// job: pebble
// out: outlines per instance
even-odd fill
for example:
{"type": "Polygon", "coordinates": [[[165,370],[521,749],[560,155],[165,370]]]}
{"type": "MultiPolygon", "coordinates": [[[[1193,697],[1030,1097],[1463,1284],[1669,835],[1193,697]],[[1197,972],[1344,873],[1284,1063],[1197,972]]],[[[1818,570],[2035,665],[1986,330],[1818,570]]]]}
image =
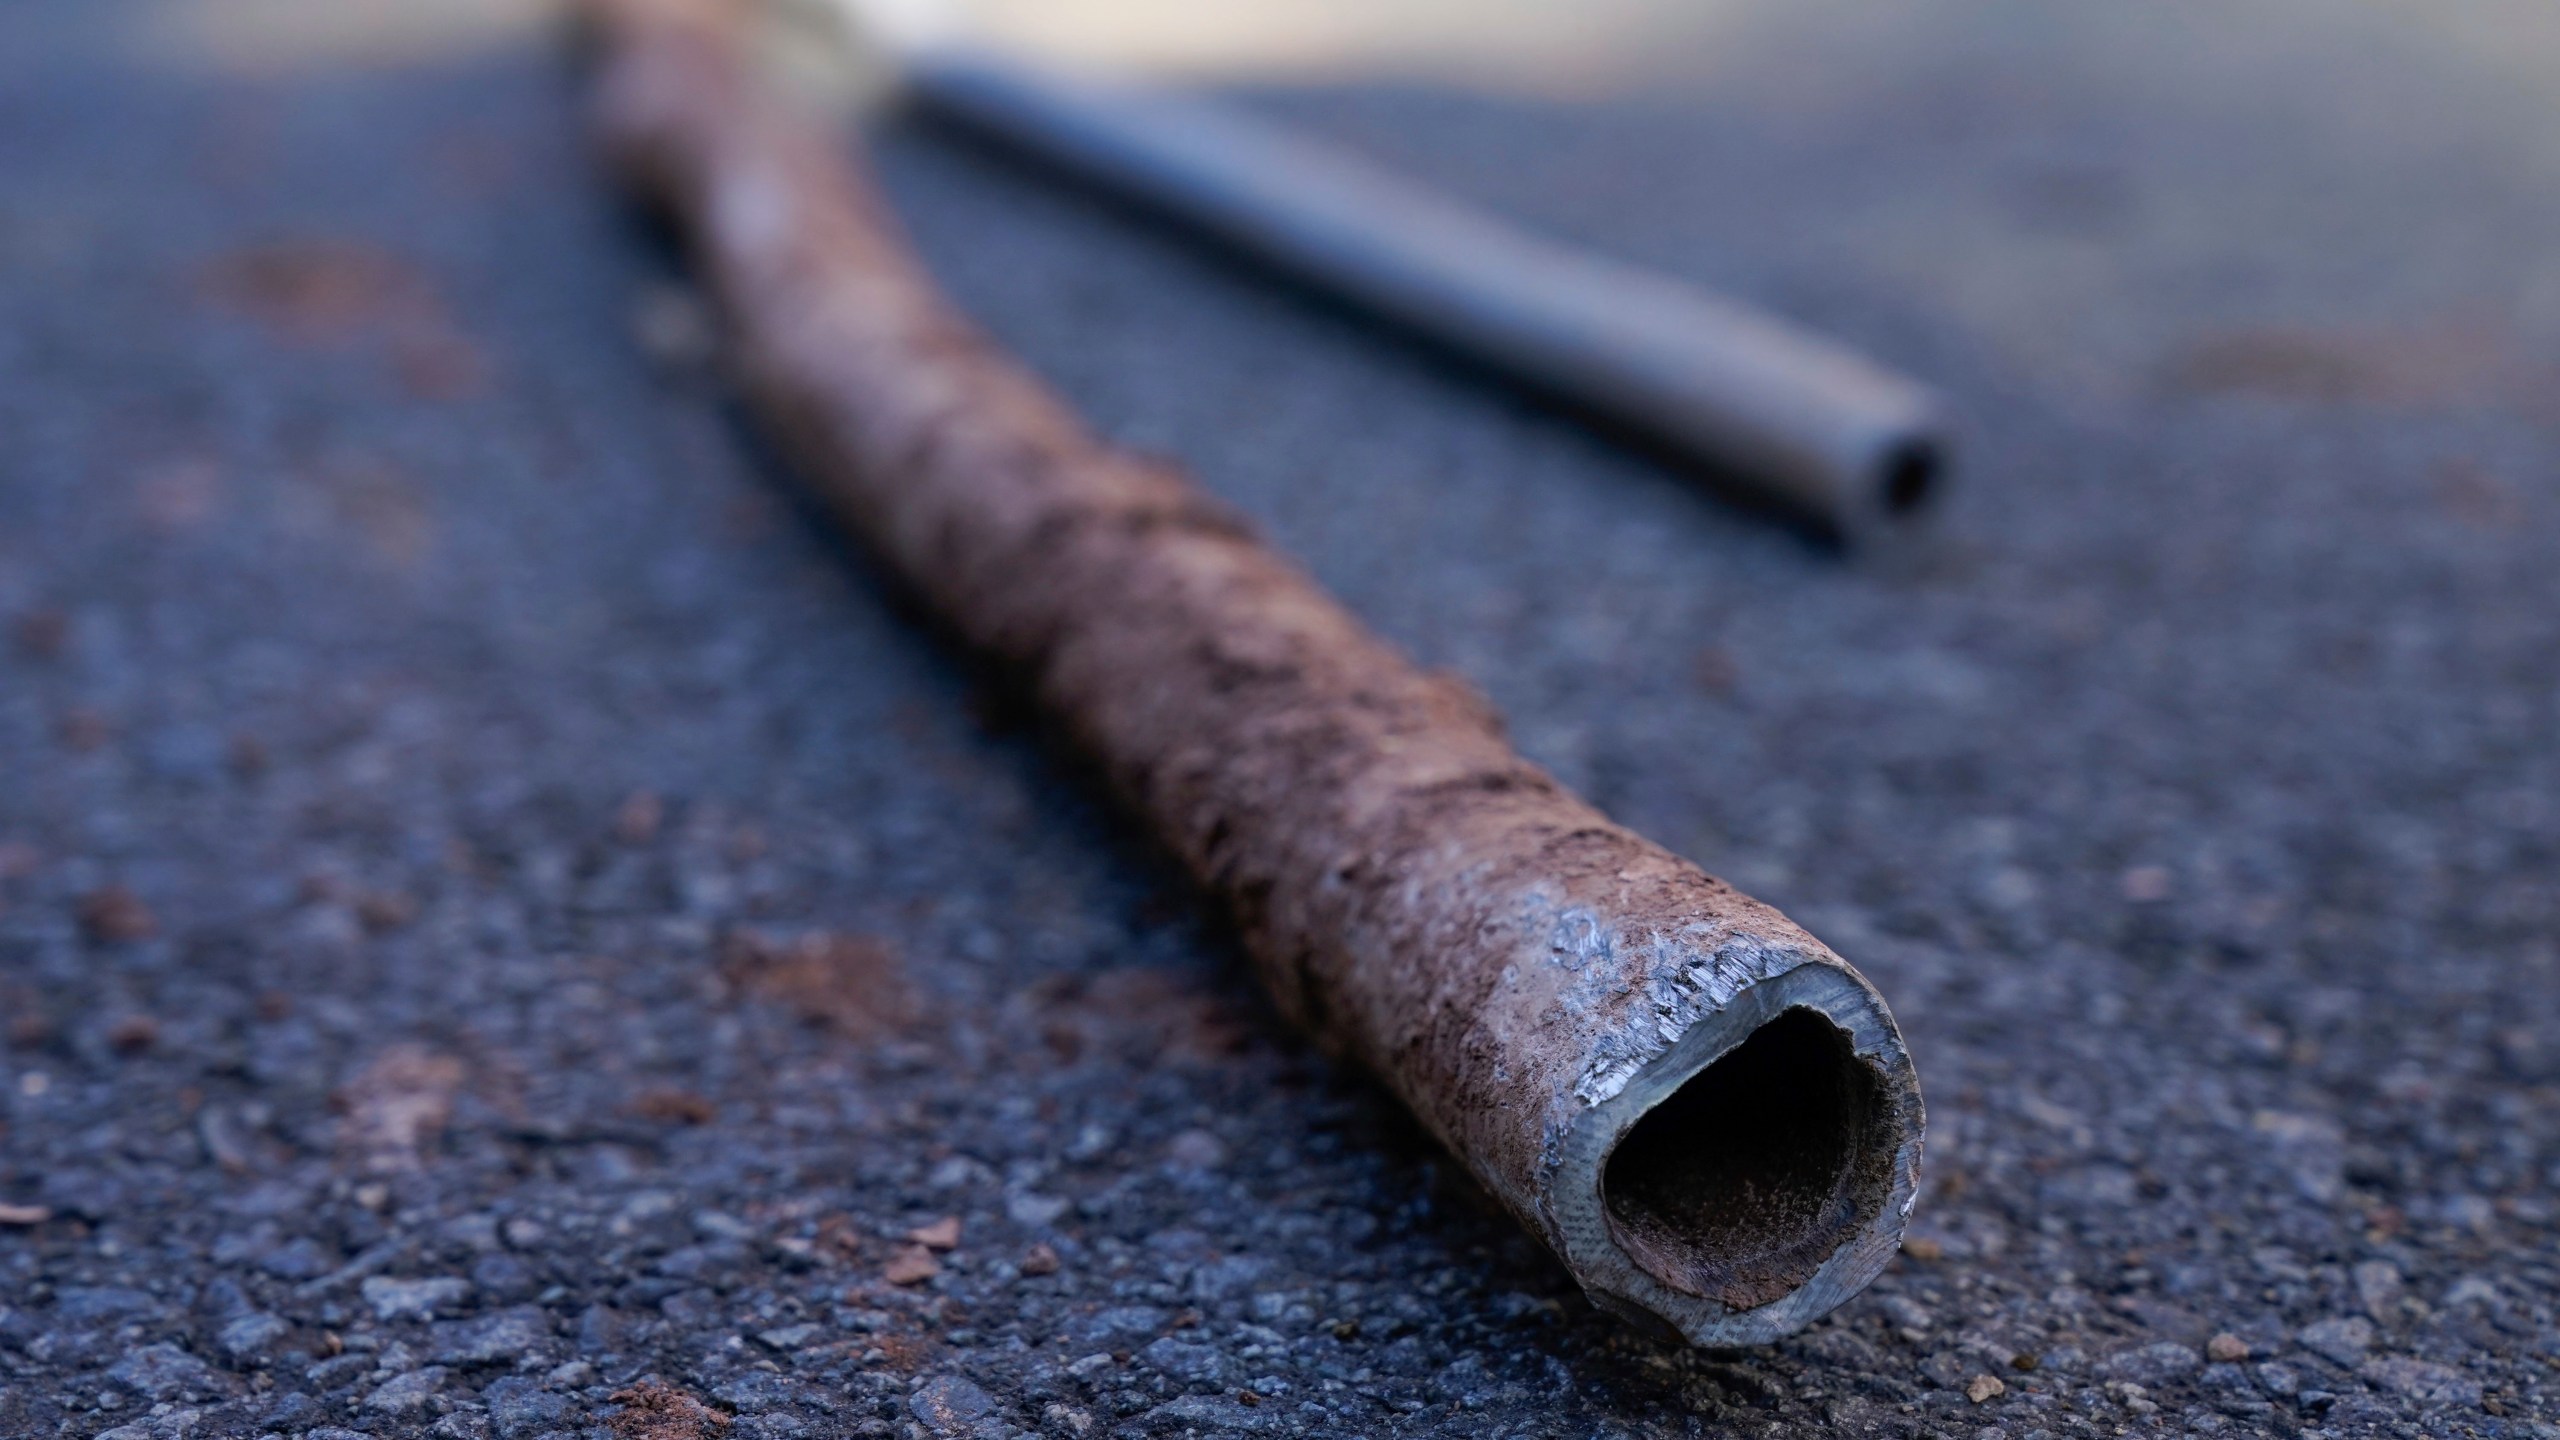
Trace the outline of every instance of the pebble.
{"type": "Polygon", "coordinates": [[[2405,1282],[2401,1270],[2388,1260],[2370,1260],[2355,1264],[2351,1269],[2352,1284],[2365,1313],[2379,1324],[2388,1324],[2396,1320],[2405,1282]]]}
{"type": "Polygon", "coordinates": [[[1189,1294],[1194,1301],[1210,1304],[1246,1297],[1259,1288],[1274,1268],[1270,1261],[1258,1256],[1237,1254],[1220,1257],[1202,1264],[1192,1271],[1189,1294]]]}
{"type": "Polygon", "coordinates": [[[491,1382],[481,1393],[493,1426],[504,1440],[517,1440],[556,1428],[570,1414],[570,1399],[529,1377],[509,1376],[491,1382]]]}
{"type": "Polygon", "coordinates": [[[1000,1404],[980,1386],[965,1377],[945,1375],[926,1378],[909,1399],[909,1411],[931,1434],[942,1438],[973,1434],[978,1423],[997,1414],[1000,1404]]]}
{"type": "Polygon", "coordinates": [[[55,1292],[54,1305],[56,1317],[72,1323],[92,1323],[154,1317],[164,1308],[158,1299],[146,1291],[127,1287],[107,1286],[64,1286],[55,1292]]]}
{"type": "Polygon", "coordinates": [[[1265,1434],[1286,1433],[1290,1424],[1271,1406],[1246,1406],[1228,1397],[1193,1394],[1178,1397],[1151,1411],[1146,1418],[1152,1433],[1175,1434],[1265,1434]]]}
{"type": "Polygon", "coordinates": [[[1891,1321],[1903,1330],[1918,1334],[1925,1334],[1933,1328],[1936,1322],[1936,1316],[1925,1306],[1907,1296],[1899,1294],[1888,1294],[1879,1297],[1877,1303],[1891,1321]]]}
{"type": "Polygon", "coordinates": [[[339,1257],[311,1237],[297,1236],[271,1247],[259,1255],[256,1262],[261,1270],[280,1279],[300,1281],[312,1280],[335,1271],[339,1257]]]}
{"type": "Polygon", "coordinates": [[[1070,1208],[1070,1202],[1062,1198],[1022,1191],[1007,1197],[1006,1204],[1007,1217],[1017,1224],[1034,1229],[1051,1225],[1070,1208]]]}
{"type": "Polygon", "coordinates": [[[204,1417],[204,1411],[196,1408],[179,1408],[163,1405],[155,1408],[155,1413],[148,1418],[104,1432],[97,1440],[186,1440],[195,1435],[204,1417]]]}
{"type": "Polygon", "coordinates": [[[203,1391],[211,1385],[214,1373],[203,1362],[174,1344],[153,1344],[131,1352],[107,1371],[110,1379],[156,1400],[166,1400],[188,1391],[203,1391]]]}
{"type": "Polygon", "coordinates": [[[264,1357],[275,1343],[291,1332],[291,1324],[279,1316],[264,1312],[251,1312],[234,1317],[223,1325],[217,1335],[217,1343],[228,1356],[244,1360],[264,1357]]]}
{"type": "Polygon", "coordinates": [[[1108,1306],[1070,1319],[1061,1327],[1060,1338],[1073,1347],[1110,1351],[1132,1349],[1164,1331],[1170,1324],[1172,1313],[1157,1306],[1108,1306]]]}
{"type": "Polygon", "coordinates": [[[393,1414],[407,1414],[428,1406],[441,1388],[448,1372],[441,1366],[430,1366],[397,1375],[378,1386],[364,1399],[365,1408],[393,1414]]]}
{"type": "Polygon", "coordinates": [[[1219,1347],[1168,1335],[1153,1341],[1137,1352],[1136,1360],[1173,1378],[1192,1384],[1228,1385],[1235,1366],[1219,1347]]]}
{"type": "Polygon", "coordinates": [[[909,1244],[898,1249],[884,1266],[882,1272],[883,1278],[893,1285],[907,1286],[920,1284],[937,1276],[942,1267],[929,1248],[920,1244],[909,1244]]]}
{"type": "Polygon", "coordinates": [[[150,939],[157,935],[160,926],[155,914],[135,891],[121,884],[110,884],[81,896],[78,908],[80,923],[91,939],[104,944],[128,944],[150,939]]]}
{"type": "Polygon", "coordinates": [[[1224,1165],[1228,1155],[1227,1145],[1214,1134],[1206,1130],[1194,1128],[1181,1132],[1167,1145],[1166,1156],[1169,1164],[1178,1169],[1197,1171],[1214,1170],[1224,1165]]]}
{"type": "Polygon", "coordinates": [[[520,1301],[530,1297],[536,1286],[536,1271],[521,1257],[506,1251],[481,1255],[472,1265],[470,1283],[474,1294],[485,1299],[503,1302],[520,1301]]]}
{"type": "Polygon", "coordinates": [[[471,1282],[457,1277],[438,1277],[411,1279],[374,1276],[363,1279],[360,1292],[378,1321],[427,1320],[440,1313],[461,1307],[472,1294],[471,1282]]]}
{"type": "Polygon", "coordinates": [[[2102,1378],[2156,1388],[2192,1375],[2202,1367],[2202,1361],[2194,1347],[2173,1342],[2157,1342],[2116,1352],[2103,1359],[2098,1368],[2102,1378]]]}
{"type": "Polygon", "coordinates": [[[475,1319],[439,1322],[429,1327],[426,1351],[436,1363],[451,1365],[470,1365],[513,1360],[541,1352],[551,1339],[548,1312],[528,1305],[475,1319]]]}
{"type": "Polygon", "coordinates": [[[2430,1406],[2478,1407],[2483,1395],[2483,1386],[2475,1379],[2446,1365],[2407,1357],[2393,1356],[2370,1359],[2357,1369],[2360,1376],[2381,1389],[2416,1400],[2430,1406]]]}
{"type": "Polygon", "coordinates": [[[2376,1343],[2377,1335],[2371,1322],[2360,1316],[2325,1319],[2306,1326],[2297,1333],[2296,1340],[2301,1346],[2345,1368],[2353,1369],[2376,1343]]]}

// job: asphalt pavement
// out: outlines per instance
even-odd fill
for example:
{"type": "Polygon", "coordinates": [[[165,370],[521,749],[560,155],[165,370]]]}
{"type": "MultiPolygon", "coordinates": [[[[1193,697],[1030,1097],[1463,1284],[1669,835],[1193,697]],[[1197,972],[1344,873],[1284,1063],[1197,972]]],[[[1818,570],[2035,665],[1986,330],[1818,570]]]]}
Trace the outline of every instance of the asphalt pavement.
{"type": "Polygon", "coordinates": [[[1562,236],[1722,287],[1841,336],[1947,390],[1965,443],[1933,546],[1872,560],[1831,553],[1373,329],[989,153],[898,126],[878,137],[888,188],[952,294],[1113,437],[1185,463],[1392,638],[1486,690],[1526,751],[1619,818],[1788,911],[1866,971],[1896,1008],[1932,1108],[1925,1190],[1906,1252],[1870,1292],[1793,1341],[1746,1352],[1670,1348],[1602,1315],[1369,1084],[1315,1058],[1260,1001],[1225,926],[1048,732],[806,511],[734,407],[682,268],[593,167],[561,54],[528,44],[379,64],[216,72],[128,42],[151,6],[19,0],[0,16],[0,1434],[176,1437],[1537,1436],[2560,1435],[2560,295],[2560,44],[2519,5],[2448,19],[2380,5],[1756,7],[1714,67],[1599,99],[1380,82],[1252,90],[1241,99],[1562,236]]]}

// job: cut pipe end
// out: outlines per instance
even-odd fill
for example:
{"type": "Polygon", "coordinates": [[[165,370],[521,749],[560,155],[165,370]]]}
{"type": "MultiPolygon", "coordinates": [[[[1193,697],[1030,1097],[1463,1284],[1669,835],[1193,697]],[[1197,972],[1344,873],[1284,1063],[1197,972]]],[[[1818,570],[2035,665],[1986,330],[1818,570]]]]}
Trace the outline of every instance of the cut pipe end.
{"type": "Polygon", "coordinates": [[[1801,1327],[1863,1288],[1897,1249],[1915,1188],[1921,1119],[1918,1091],[1898,1038],[1873,993],[1846,970],[1816,963],[1762,982],[1708,1018],[1576,1123],[1550,1191],[1568,1260],[1597,1300],[1612,1309],[1667,1324],[1695,1344],[1762,1344],[1801,1327]]]}
{"type": "Polygon", "coordinates": [[[1910,438],[1889,448],[1881,458],[1875,480],[1876,504],[1883,515],[1894,520],[1915,520],[1932,507],[1945,466],[1944,445],[1932,438],[1910,438]]]}
{"type": "Polygon", "coordinates": [[[1897,553],[1931,531],[1952,469],[1952,446],[1930,412],[1921,411],[1918,418],[1879,430],[1849,452],[1832,460],[1818,487],[1829,499],[1829,508],[1814,518],[1849,549],[1879,553],[1897,553]]]}
{"type": "Polygon", "coordinates": [[[1894,1135],[1881,1079],[1853,1050],[1847,1035],[1814,1011],[1794,1008],[1762,1026],[1642,1114],[1603,1161],[1601,1181],[1605,1216],[1616,1243],[1639,1268],[1666,1286],[1744,1311],[1776,1301],[1808,1282],[1867,1218],[1883,1211],[1890,1189],[1894,1135]]]}

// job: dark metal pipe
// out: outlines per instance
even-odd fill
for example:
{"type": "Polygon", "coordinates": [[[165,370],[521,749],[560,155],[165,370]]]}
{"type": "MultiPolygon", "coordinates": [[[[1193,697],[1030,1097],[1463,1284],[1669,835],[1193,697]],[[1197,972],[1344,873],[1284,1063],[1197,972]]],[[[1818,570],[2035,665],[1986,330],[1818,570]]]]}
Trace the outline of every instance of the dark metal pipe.
{"type": "Polygon", "coordinates": [[[1488,367],[1707,467],[1711,475],[1813,520],[1851,544],[1875,543],[1908,531],[1929,507],[1946,462],[1946,443],[1931,393],[1834,342],[1681,281],[1537,238],[1349,156],[1213,103],[1039,66],[976,49],[942,48],[912,54],[902,65],[907,94],[915,107],[1074,174],[1488,367]]]}

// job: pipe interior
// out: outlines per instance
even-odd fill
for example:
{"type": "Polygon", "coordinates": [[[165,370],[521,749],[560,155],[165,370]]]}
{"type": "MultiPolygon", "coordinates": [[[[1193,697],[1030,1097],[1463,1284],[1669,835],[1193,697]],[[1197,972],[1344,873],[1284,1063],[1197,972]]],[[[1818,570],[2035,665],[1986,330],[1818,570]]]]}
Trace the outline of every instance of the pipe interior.
{"type": "Polygon", "coordinates": [[[1879,471],[1879,494],[1885,513],[1896,518],[1908,517],[1925,508],[1935,495],[1943,462],[1937,447],[1925,441],[1911,440],[1894,446],[1883,458],[1879,471]]]}
{"type": "Polygon", "coordinates": [[[1747,1310],[1797,1290],[1888,1201],[1894,1146],[1893,1116],[1874,1071],[1856,1056],[1848,1036],[1816,1011],[1793,1008],[1770,1020],[1639,1118],[1605,1159],[1602,1178],[1604,1205],[1614,1238],[1640,1268],[1672,1288],[1747,1310]]]}

